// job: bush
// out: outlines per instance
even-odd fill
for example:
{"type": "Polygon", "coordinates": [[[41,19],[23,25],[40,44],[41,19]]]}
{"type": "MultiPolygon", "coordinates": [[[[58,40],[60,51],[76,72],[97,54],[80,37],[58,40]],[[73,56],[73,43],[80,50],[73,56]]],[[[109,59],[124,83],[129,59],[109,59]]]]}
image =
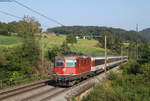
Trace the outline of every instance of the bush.
{"type": "Polygon", "coordinates": [[[5,60],[3,53],[1,53],[0,56],[0,68],[3,64],[4,66],[5,60]]]}
{"type": "Polygon", "coordinates": [[[150,84],[149,80],[150,82],[150,64],[144,64],[142,65],[140,70],[142,75],[143,75],[143,78],[145,82],[149,82],[149,86],[150,84]]]}
{"type": "Polygon", "coordinates": [[[126,75],[122,75],[118,76],[114,79],[110,81],[110,85],[109,86],[105,86],[105,84],[101,84],[95,87],[94,90],[89,93],[82,101],[149,101],[150,99],[149,95],[150,93],[149,83],[148,82],[150,81],[144,81],[144,76],[140,75],[142,74],[135,75],[131,75],[125,74],[126,75]]]}
{"type": "Polygon", "coordinates": [[[140,69],[141,67],[139,63],[133,60],[130,61],[121,68],[124,68],[123,72],[129,74],[135,74],[135,75],[139,73],[140,73],[140,69]]]}
{"type": "Polygon", "coordinates": [[[56,56],[60,56],[65,54],[71,52],[71,51],[67,43],[66,42],[62,42],[64,43],[59,47],[60,46],[56,46],[54,47],[49,49],[48,52],[48,57],[53,63],[56,56]]]}
{"type": "Polygon", "coordinates": [[[15,85],[20,82],[17,81],[21,81],[23,78],[22,73],[21,73],[17,71],[12,71],[14,72],[10,72],[9,75],[9,82],[10,80],[11,84],[15,84],[15,85]]]}
{"type": "Polygon", "coordinates": [[[138,59],[138,63],[142,64],[149,63],[150,63],[150,48],[146,47],[144,48],[143,48],[140,58],[138,59]]]}
{"type": "Polygon", "coordinates": [[[112,72],[110,72],[107,78],[109,80],[115,80],[116,79],[118,75],[116,73],[112,72]]]}
{"type": "Polygon", "coordinates": [[[71,35],[67,35],[66,42],[72,44],[77,43],[77,40],[75,35],[69,34],[71,35]]]}

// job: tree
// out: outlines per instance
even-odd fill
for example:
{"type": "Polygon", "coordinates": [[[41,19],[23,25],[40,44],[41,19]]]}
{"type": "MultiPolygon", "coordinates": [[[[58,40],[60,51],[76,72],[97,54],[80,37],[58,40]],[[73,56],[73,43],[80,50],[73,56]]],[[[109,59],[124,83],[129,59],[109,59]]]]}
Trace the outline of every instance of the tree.
{"type": "Polygon", "coordinates": [[[60,50],[61,54],[66,54],[70,52],[71,52],[71,50],[66,41],[65,40],[61,46],[60,45],[60,50]]]}
{"type": "Polygon", "coordinates": [[[69,35],[67,35],[66,40],[66,42],[72,44],[77,43],[77,39],[76,39],[75,35],[71,34],[69,35]]]}
{"type": "Polygon", "coordinates": [[[19,25],[18,27],[19,23],[20,22],[12,21],[14,22],[9,22],[8,25],[8,31],[11,33],[17,33],[17,30],[19,30],[19,25]]]}
{"type": "MultiPolygon", "coordinates": [[[[114,35],[116,34],[112,34],[109,32],[106,33],[107,37],[107,48],[115,52],[120,53],[121,50],[122,40],[119,36],[114,35]]],[[[100,37],[98,41],[99,41],[99,43],[100,47],[104,48],[105,46],[105,37],[104,39],[105,34],[100,35],[103,37],[100,37]]]]}
{"type": "Polygon", "coordinates": [[[9,53],[6,60],[7,60],[7,64],[6,66],[9,71],[19,71],[26,75],[26,74],[30,75],[34,74],[38,66],[37,67],[39,60],[40,52],[39,43],[36,39],[35,34],[37,32],[37,28],[35,28],[34,20],[32,18],[28,17],[29,18],[25,18],[21,21],[21,24],[19,23],[21,27],[19,30],[20,37],[22,37],[22,44],[23,45],[19,46],[11,51],[9,53]]]}
{"type": "Polygon", "coordinates": [[[60,50],[61,49],[57,46],[54,47],[49,49],[48,52],[48,57],[53,63],[54,61],[56,56],[61,55],[60,50]]]}
{"type": "Polygon", "coordinates": [[[22,32],[25,32],[25,30],[28,30],[30,29],[28,29],[26,28],[29,27],[27,28],[32,27],[30,30],[31,31],[29,32],[40,33],[42,31],[41,26],[41,25],[34,17],[24,16],[25,17],[21,20],[17,22],[16,21],[10,22],[7,24],[7,29],[9,33],[17,33],[18,36],[21,36],[25,34],[22,32]]]}
{"type": "Polygon", "coordinates": [[[9,35],[7,27],[7,24],[5,23],[0,22],[0,35],[9,35]]]}
{"type": "Polygon", "coordinates": [[[35,18],[26,17],[25,17],[22,22],[22,26],[24,30],[20,31],[21,33],[22,38],[23,36],[23,42],[22,47],[21,47],[23,60],[26,61],[23,63],[27,64],[25,63],[29,64],[30,69],[28,68],[26,68],[32,71],[31,73],[36,72],[34,71],[38,68],[37,64],[38,65],[40,53],[39,42],[35,39],[36,37],[35,38],[35,33],[39,32],[40,30],[38,23],[39,22],[34,19],[35,18]]]}
{"type": "Polygon", "coordinates": [[[48,50],[48,57],[53,63],[55,58],[57,56],[59,56],[64,55],[71,52],[71,51],[67,43],[66,44],[65,40],[61,46],[56,46],[48,50]]]}
{"type": "MultiPolygon", "coordinates": [[[[59,27],[51,28],[47,29],[47,32],[52,33],[64,34],[67,35],[71,33],[75,35],[80,35],[81,37],[83,36],[90,35],[90,36],[101,35],[99,36],[103,35],[103,33],[108,32],[111,34],[109,35],[114,35],[115,32],[115,36],[117,36],[121,38],[121,40],[122,38],[124,42],[129,42],[127,41],[136,42],[134,41],[139,40],[143,41],[143,38],[135,31],[127,31],[123,29],[117,28],[106,27],[92,26],[61,26],[63,27],[59,27]]],[[[94,39],[98,40],[98,39],[96,36],[94,39]]]]}
{"type": "Polygon", "coordinates": [[[143,52],[140,54],[140,59],[139,57],[138,62],[141,64],[150,63],[150,48],[146,46],[141,48],[144,50],[140,50],[143,52]]]}

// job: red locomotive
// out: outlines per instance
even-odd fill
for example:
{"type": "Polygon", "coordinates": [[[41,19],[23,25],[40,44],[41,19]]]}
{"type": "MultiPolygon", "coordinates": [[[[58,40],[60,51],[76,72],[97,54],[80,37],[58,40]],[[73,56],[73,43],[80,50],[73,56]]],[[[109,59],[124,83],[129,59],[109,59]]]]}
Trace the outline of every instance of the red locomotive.
{"type": "MultiPolygon", "coordinates": [[[[93,76],[99,73],[104,71],[105,69],[105,57],[103,56],[64,56],[60,57],[56,57],[55,60],[55,65],[53,69],[53,76],[55,81],[57,85],[66,86],[71,86],[78,82],[91,76],[93,76]]],[[[127,56],[108,56],[107,59],[107,69],[115,66],[123,62],[127,61],[127,56]]]]}

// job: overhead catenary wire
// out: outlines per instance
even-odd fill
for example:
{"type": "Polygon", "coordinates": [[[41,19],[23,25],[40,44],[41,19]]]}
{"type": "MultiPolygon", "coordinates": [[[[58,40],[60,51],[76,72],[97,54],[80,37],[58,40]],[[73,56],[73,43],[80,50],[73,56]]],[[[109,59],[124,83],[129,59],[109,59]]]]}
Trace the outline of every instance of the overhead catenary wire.
{"type": "MultiPolygon", "coordinates": [[[[23,19],[23,17],[20,17],[6,12],[0,10],[0,14],[1,13],[5,15],[6,15],[19,19],[23,19]]],[[[42,23],[42,26],[46,28],[47,27],[48,28],[50,26],[44,25],[42,23]]]]}
{"type": "Polygon", "coordinates": [[[2,13],[9,16],[19,19],[21,19],[23,18],[18,16],[5,12],[0,10],[0,13],[2,13]]]}
{"type": "Polygon", "coordinates": [[[10,0],[12,1],[27,9],[41,16],[50,21],[54,22],[59,25],[63,26],[65,25],[61,23],[54,19],[50,18],[47,16],[29,7],[21,3],[16,0],[10,0]]]}

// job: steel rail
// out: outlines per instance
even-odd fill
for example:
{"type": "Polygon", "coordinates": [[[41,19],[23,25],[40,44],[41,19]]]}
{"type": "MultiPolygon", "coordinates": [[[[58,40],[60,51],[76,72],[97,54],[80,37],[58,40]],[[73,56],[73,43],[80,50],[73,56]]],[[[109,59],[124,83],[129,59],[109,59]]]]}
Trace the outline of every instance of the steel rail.
{"type": "Polygon", "coordinates": [[[43,81],[39,81],[27,84],[19,86],[12,88],[10,88],[3,90],[0,91],[0,100],[13,96],[26,92],[27,92],[31,90],[36,89],[40,87],[45,86],[48,82],[49,81],[51,80],[41,80],[43,81]]]}

